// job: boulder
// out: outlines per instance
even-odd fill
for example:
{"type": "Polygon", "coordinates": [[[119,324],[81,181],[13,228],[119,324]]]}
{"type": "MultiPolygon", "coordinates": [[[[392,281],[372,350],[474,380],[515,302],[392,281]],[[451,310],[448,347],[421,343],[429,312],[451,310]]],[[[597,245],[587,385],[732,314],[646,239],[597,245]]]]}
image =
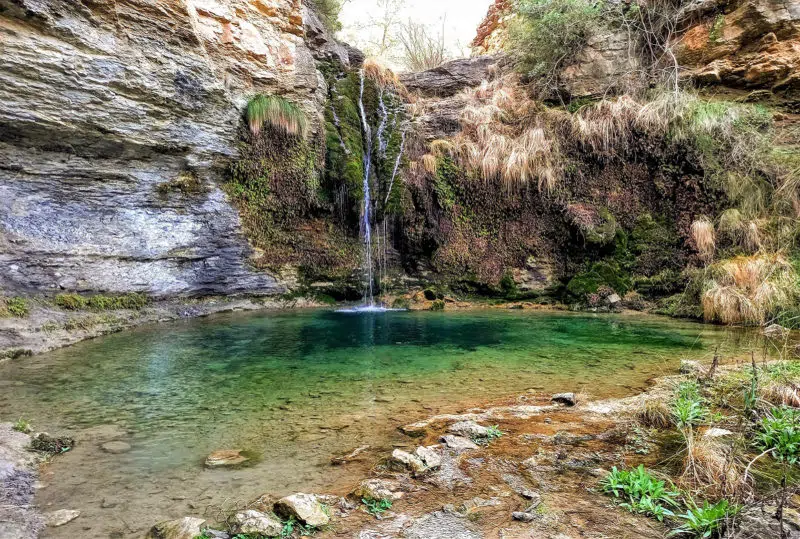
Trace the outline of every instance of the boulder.
{"type": "Polygon", "coordinates": [[[44,514],[46,526],[51,527],[60,527],[78,518],[81,514],[81,512],[76,510],[69,510],[63,509],[44,514]]]}
{"type": "Polygon", "coordinates": [[[193,517],[184,517],[184,518],[162,522],[153,526],[146,537],[148,539],[193,539],[202,533],[202,529],[205,524],[205,520],[193,517]]]}
{"type": "Polygon", "coordinates": [[[448,426],[448,432],[469,438],[474,440],[487,437],[488,433],[488,428],[481,425],[473,421],[461,421],[448,426]]]}
{"type": "Polygon", "coordinates": [[[774,338],[779,339],[786,338],[790,333],[789,329],[778,324],[772,324],[763,329],[763,335],[769,338],[774,338]]]}
{"type": "Polygon", "coordinates": [[[423,72],[404,74],[399,75],[401,82],[412,92],[417,91],[425,97],[448,97],[454,95],[463,89],[480,85],[482,81],[490,78],[490,71],[498,62],[502,58],[499,56],[488,55],[469,58],[456,59],[445,63],[438,67],[423,72]]]}
{"type": "Polygon", "coordinates": [[[271,537],[280,535],[283,529],[283,524],[279,519],[274,516],[250,509],[235,514],[232,524],[236,533],[271,537]]]}
{"type": "Polygon", "coordinates": [[[250,460],[241,450],[220,450],[212,453],[205,459],[205,466],[210,468],[229,467],[233,467],[241,465],[250,460]]]}
{"type": "Polygon", "coordinates": [[[447,447],[459,453],[471,450],[476,450],[480,447],[469,439],[461,436],[451,435],[446,435],[440,439],[447,447]]]}
{"type": "Polygon", "coordinates": [[[551,399],[554,402],[564,404],[568,406],[573,406],[577,404],[576,393],[568,392],[566,393],[562,393],[554,394],[551,399]]]}
{"type": "Polygon", "coordinates": [[[313,527],[320,527],[329,523],[330,519],[317,499],[316,496],[302,493],[298,493],[281,499],[275,504],[275,509],[276,513],[287,518],[294,517],[299,521],[313,527]]]}
{"type": "Polygon", "coordinates": [[[416,449],[415,454],[424,464],[427,469],[435,469],[441,466],[442,459],[439,451],[441,447],[437,446],[425,447],[421,446],[416,449]]]}
{"type": "Polygon", "coordinates": [[[697,374],[701,373],[704,370],[700,362],[693,360],[687,360],[683,359],[680,363],[679,373],[684,375],[697,374]]]}

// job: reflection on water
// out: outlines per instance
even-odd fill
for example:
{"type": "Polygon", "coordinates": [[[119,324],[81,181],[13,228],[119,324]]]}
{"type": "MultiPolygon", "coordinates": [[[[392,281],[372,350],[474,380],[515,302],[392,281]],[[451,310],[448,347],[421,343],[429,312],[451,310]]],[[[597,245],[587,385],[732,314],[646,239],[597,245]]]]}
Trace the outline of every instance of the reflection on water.
{"type": "Polygon", "coordinates": [[[404,442],[395,427],[440,411],[454,411],[484,400],[536,389],[541,391],[584,390],[595,396],[620,396],[642,386],[650,376],[673,369],[681,357],[705,358],[717,344],[730,351],[750,338],[748,333],[657,318],[493,311],[457,313],[342,313],[315,311],[311,312],[224,316],[119,334],[0,367],[0,419],[28,418],[38,427],[60,432],[86,433],[82,444],[51,466],[50,485],[39,493],[39,504],[85,511],[82,524],[48,531],[52,537],[67,537],[87,524],[92,526],[85,536],[136,535],[155,520],[192,514],[269,492],[284,494],[294,490],[345,490],[372,462],[330,468],[329,458],[368,442],[377,450],[404,442]],[[226,448],[248,449],[264,456],[254,467],[235,471],[203,470],[200,464],[209,451],[226,448]],[[97,449],[102,437],[89,436],[100,428],[132,444],[131,452],[112,456],[97,449]]]}

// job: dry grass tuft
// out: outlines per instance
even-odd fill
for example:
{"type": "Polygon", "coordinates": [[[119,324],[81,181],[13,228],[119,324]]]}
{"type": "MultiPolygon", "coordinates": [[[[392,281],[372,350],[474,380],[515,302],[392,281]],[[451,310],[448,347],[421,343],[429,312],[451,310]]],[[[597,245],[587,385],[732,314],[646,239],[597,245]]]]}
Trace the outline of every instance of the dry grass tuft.
{"type": "Polygon", "coordinates": [[[433,175],[437,174],[438,168],[438,160],[436,156],[429,153],[422,156],[422,164],[424,169],[429,173],[433,175]]]}
{"type": "Polygon", "coordinates": [[[691,226],[691,235],[697,249],[702,259],[706,261],[713,259],[716,247],[716,236],[714,226],[709,218],[702,216],[693,222],[691,226]]]}
{"type": "Polygon", "coordinates": [[[800,408],[800,386],[791,382],[784,382],[774,381],[760,388],[760,395],[762,399],[774,405],[778,406],[782,405],[800,408]]]}
{"type": "Polygon", "coordinates": [[[717,439],[704,436],[696,436],[694,432],[687,440],[687,446],[683,464],[683,472],[678,481],[679,485],[688,490],[701,493],[705,496],[714,498],[725,497],[740,499],[749,488],[744,478],[744,467],[737,457],[735,447],[717,439]]]}
{"type": "Polygon", "coordinates": [[[702,301],[705,320],[716,321],[727,324],[764,325],[773,313],[792,306],[797,298],[797,276],[791,264],[780,254],[767,255],[763,254],[746,257],[739,257],[717,264],[711,268],[713,278],[706,283],[706,291],[703,296],[702,301]]]}
{"type": "Polygon", "coordinates": [[[751,252],[757,252],[761,249],[762,245],[761,235],[758,223],[757,221],[750,221],[745,228],[743,242],[744,247],[751,252]]]}
{"type": "Polygon", "coordinates": [[[718,231],[720,235],[735,244],[739,244],[743,240],[746,226],[744,218],[742,214],[739,210],[734,208],[724,211],[721,215],[719,220],[718,231]]]}
{"type": "Polygon", "coordinates": [[[307,122],[305,114],[298,106],[282,97],[278,96],[268,96],[259,93],[251,99],[247,105],[246,114],[249,127],[253,135],[258,136],[264,124],[267,123],[293,136],[299,135],[305,137],[307,130],[307,122]]]}
{"type": "Polygon", "coordinates": [[[408,90],[400,81],[397,75],[390,69],[385,67],[373,58],[367,58],[364,63],[362,68],[365,76],[381,88],[386,89],[388,88],[394,90],[397,94],[406,98],[410,97],[408,90]]]}
{"type": "Polygon", "coordinates": [[[671,411],[664,399],[658,398],[643,400],[639,409],[636,415],[638,421],[647,427],[662,429],[670,428],[673,424],[672,415],[671,411]]]}

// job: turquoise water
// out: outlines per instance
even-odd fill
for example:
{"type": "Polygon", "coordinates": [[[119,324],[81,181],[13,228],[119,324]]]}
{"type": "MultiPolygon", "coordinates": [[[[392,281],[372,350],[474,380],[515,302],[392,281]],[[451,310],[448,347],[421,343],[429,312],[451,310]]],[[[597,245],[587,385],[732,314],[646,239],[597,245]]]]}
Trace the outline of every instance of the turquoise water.
{"type": "MultiPolygon", "coordinates": [[[[441,412],[449,412],[527,392],[584,391],[595,397],[623,396],[643,387],[652,375],[674,372],[681,358],[705,359],[719,344],[723,354],[749,342],[749,333],[653,317],[487,310],[451,313],[409,312],[348,314],[318,311],[219,316],[204,320],[171,324],[113,335],[48,354],[0,365],[0,419],[30,418],[35,426],[54,432],[73,432],[87,440],[52,465],[52,484],[40,493],[40,503],[59,508],[77,508],[106,522],[98,536],[109,536],[118,518],[137,531],[153,522],[153,515],[184,517],[189,503],[219,506],[232,495],[243,500],[268,492],[283,494],[293,490],[343,490],[372,464],[380,452],[407,441],[396,431],[397,426],[441,412]],[[255,466],[237,471],[203,470],[201,463],[209,451],[230,448],[251,450],[263,457],[255,466]],[[99,427],[132,444],[131,452],[112,456],[97,449],[102,439],[90,436],[99,427]],[[335,468],[328,465],[330,458],[367,443],[373,447],[365,462],[335,468]],[[102,500],[116,497],[126,492],[127,504],[101,510],[102,500]]],[[[76,531],[68,526],[48,532],[54,537],[76,531]]]]}

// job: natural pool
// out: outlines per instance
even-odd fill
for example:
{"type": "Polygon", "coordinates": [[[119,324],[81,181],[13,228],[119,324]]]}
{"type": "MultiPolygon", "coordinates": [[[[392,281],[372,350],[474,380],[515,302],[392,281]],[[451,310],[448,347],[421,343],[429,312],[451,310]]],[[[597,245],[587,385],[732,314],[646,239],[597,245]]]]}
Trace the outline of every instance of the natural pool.
{"type": "Polygon", "coordinates": [[[0,420],[30,419],[37,429],[74,434],[79,442],[74,450],[57,458],[44,472],[37,502],[43,510],[78,509],[83,515],[71,524],[45,532],[51,537],[139,537],[156,521],[190,515],[212,518],[264,493],[283,495],[297,491],[346,493],[391,446],[413,443],[395,430],[398,426],[441,412],[449,412],[527,392],[584,391],[595,397],[624,396],[642,388],[651,376],[675,371],[681,357],[709,358],[718,344],[722,353],[746,350],[752,333],[640,315],[591,315],[551,312],[481,310],[455,313],[409,312],[345,314],[324,311],[236,314],[140,329],[91,341],[44,355],[0,365],[0,420]],[[255,466],[236,470],[205,470],[202,465],[205,456],[216,449],[247,449],[263,456],[255,466]],[[372,446],[364,461],[333,467],[329,459],[363,445],[372,446]],[[109,438],[127,441],[133,450],[122,454],[104,453],[98,446],[109,438]]]}

